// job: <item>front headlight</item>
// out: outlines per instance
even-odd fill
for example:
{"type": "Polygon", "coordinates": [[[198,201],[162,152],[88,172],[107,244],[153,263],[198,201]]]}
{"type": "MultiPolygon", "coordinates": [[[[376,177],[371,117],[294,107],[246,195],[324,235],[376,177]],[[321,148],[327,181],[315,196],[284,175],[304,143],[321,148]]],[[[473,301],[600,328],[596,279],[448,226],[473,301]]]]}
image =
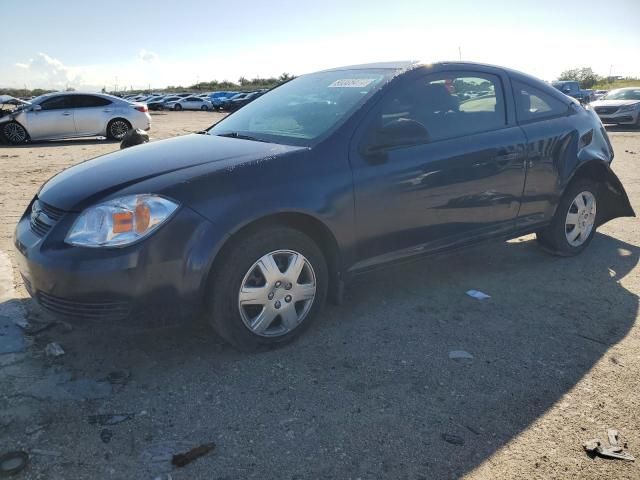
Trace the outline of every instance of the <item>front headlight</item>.
{"type": "Polygon", "coordinates": [[[618,112],[632,111],[639,107],[640,105],[640,103],[636,103],[634,104],[627,105],[621,106],[618,110],[618,112]]]}
{"type": "Polygon", "coordinates": [[[125,196],[90,207],[81,213],[66,236],[65,242],[72,245],[87,247],[119,247],[128,245],[148,235],[169,219],[178,207],[178,203],[163,197],[151,194],[125,196]]]}

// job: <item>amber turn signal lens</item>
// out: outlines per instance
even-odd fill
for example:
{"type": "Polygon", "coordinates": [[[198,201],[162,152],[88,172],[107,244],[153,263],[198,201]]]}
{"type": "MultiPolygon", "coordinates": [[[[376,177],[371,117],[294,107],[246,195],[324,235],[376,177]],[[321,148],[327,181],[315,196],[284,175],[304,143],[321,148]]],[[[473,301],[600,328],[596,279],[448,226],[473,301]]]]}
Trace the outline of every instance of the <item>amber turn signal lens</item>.
{"type": "Polygon", "coordinates": [[[135,229],[136,233],[141,234],[145,232],[149,228],[150,222],[151,213],[149,207],[145,203],[139,202],[141,203],[137,203],[135,210],[135,216],[136,220],[135,225],[135,229]]]}
{"type": "Polygon", "coordinates": [[[112,217],[113,219],[113,233],[124,233],[132,231],[133,227],[133,214],[130,212],[121,212],[117,213],[113,213],[112,217]]]}

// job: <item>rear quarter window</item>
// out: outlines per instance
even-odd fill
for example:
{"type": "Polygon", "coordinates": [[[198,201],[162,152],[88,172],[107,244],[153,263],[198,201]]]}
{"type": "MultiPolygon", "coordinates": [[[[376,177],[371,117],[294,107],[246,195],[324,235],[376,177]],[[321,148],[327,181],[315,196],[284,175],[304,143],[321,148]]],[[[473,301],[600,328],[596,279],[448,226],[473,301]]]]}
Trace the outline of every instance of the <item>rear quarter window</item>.
{"type": "Polygon", "coordinates": [[[516,107],[516,114],[519,122],[528,122],[547,119],[568,114],[569,109],[568,104],[545,92],[540,89],[526,83],[514,79],[512,82],[516,107]]]}

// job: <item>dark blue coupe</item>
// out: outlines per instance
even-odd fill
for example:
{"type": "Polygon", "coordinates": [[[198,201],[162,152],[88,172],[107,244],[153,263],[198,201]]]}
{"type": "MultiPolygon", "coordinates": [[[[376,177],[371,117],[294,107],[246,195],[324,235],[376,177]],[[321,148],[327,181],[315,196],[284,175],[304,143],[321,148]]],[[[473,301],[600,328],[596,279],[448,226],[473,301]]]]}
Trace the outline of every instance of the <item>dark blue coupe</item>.
{"type": "Polygon", "coordinates": [[[106,321],[203,312],[220,335],[241,350],[252,350],[287,342],[304,330],[328,298],[339,301],[344,283],[353,275],[384,264],[473,244],[490,238],[503,239],[535,232],[542,247],[558,255],[575,255],[587,247],[599,225],[615,217],[635,215],[623,187],[610,168],[614,153],[598,116],[545,83],[524,74],[498,67],[467,63],[414,64],[406,62],[352,66],[300,76],[263,95],[204,132],[133,147],[76,165],[52,178],[40,190],[17,225],[15,243],[26,287],[41,306],[59,315],[106,321]]]}

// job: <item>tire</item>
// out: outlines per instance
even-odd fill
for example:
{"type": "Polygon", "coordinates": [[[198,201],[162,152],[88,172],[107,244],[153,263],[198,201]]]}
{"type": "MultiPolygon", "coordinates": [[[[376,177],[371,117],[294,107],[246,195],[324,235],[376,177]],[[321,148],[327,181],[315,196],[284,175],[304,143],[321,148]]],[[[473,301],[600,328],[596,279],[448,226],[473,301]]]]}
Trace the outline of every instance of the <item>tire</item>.
{"type": "Polygon", "coordinates": [[[201,108],[202,111],[207,111],[210,109],[205,105],[204,104],[201,108]]]}
{"type": "Polygon", "coordinates": [[[121,118],[117,118],[110,121],[107,126],[107,138],[113,140],[122,140],[128,131],[132,128],[131,124],[126,120],[121,118]]]}
{"type": "Polygon", "coordinates": [[[180,104],[176,104],[175,106],[174,104],[174,109],[175,111],[179,111],[183,109],[183,108],[180,104]]]}
{"type": "Polygon", "coordinates": [[[290,342],[308,328],[314,318],[323,307],[327,298],[328,272],[326,260],[321,250],[312,239],[297,230],[286,227],[270,227],[250,234],[239,240],[223,252],[223,263],[217,265],[209,285],[207,313],[210,323],[219,335],[240,351],[250,352],[277,347],[290,342]],[[300,272],[297,276],[287,265],[298,266],[300,272]],[[246,289],[244,295],[240,288],[246,289]]]}
{"type": "Polygon", "coordinates": [[[573,256],[582,252],[590,243],[596,230],[598,210],[600,208],[598,184],[588,179],[578,179],[567,188],[561,199],[551,224],[546,228],[536,234],[539,242],[550,253],[561,256],[573,256]]]}
{"type": "Polygon", "coordinates": [[[28,140],[29,136],[26,130],[20,123],[14,121],[12,122],[8,122],[1,125],[1,129],[2,137],[5,141],[12,145],[16,145],[24,143],[28,140]]]}

